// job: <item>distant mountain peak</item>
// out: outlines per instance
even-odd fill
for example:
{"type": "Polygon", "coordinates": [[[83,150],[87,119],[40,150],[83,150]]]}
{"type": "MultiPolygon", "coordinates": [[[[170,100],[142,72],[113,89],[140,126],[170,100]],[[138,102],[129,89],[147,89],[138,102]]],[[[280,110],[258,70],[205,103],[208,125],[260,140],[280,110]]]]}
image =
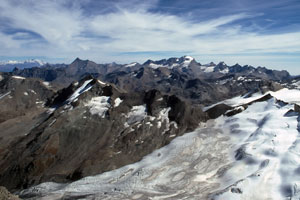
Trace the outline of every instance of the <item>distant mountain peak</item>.
{"type": "Polygon", "coordinates": [[[190,56],[186,55],[182,57],[185,58],[183,59],[190,61],[194,60],[196,59],[190,56]]]}
{"type": "Polygon", "coordinates": [[[43,61],[38,59],[30,59],[28,60],[22,61],[12,60],[4,61],[0,62],[0,65],[15,65],[20,64],[33,63],[33,64],[35,63],[40,65],[41,66],[47,63],[43,61]]]}
{"type": "Polygon", "coordinates": [[[217,65],[213,62],[209,62],[211,63],[204,64],[201,66],[209,67],[213,67],[217,65]]]}
{"type": "Polygon", "coordinates": [[[160,67],[164,67],[172,69],[172,68],[177,67],[188,67],[192,62],[196,62],[194,58],[186,55],[179,58],[174,57],[167,59],[163,59],[155,61],[151,60],[150,59],[146,61],[143,65],[147,65],[155,69],[160,67]]]}
{"type": "Polygon", "coordinates": [[[28,60],[22,61],[18,61],[14,60],[4,61],[0,62],[0,71],[6,72],[10,72],[14,70],[13,69],[17,67],[18,69],[22,69],[36,67],[40,67],[46,64],[48,64],[47,63],[41,60],[37,59],[30,59],[28,60]]]}
{"type": "Polygon", "coordinates": [[[78,57],[71,63],[75,63],[85,61],[83,60],[78,57]]]}

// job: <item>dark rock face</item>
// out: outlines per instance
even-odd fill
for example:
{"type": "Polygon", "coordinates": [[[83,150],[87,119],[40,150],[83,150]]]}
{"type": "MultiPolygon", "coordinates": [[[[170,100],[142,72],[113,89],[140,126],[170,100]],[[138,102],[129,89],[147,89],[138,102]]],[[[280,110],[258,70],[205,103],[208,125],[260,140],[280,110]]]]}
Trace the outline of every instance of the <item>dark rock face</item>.
{"type": "MultiPolygon", "coordinates": [[[[9,146],[19,140],[25,137],[29,134],[33,127],[37,126],[40,123],[47,117],[46,110],[44,107],[45,102],[54,94],[54,91],[39,80],[35,79],[12,76],[5,74],[1,74],[2,80],[0,80],[0,149],[0,159],[2,162],[6,161],[6,157],[11,151],[9,146]]],[[[18,148],[18,146],[11,146],[11,148],[18,148]]]]}
{"type": "Polygon", "coordinates": [[[234,108],[232,108],[232,107],[225,104],[219,104],[207,110],[206,112],[211,119],[215,119],[224,114],[228,111],[234,108]]]}
{"type": "Polygon", "coordinates": [[[44,85],[41,80],[35,79],[28,79],[20,77],[10,76],[4,76],[4,79],[0,83],[0,94],[1,98],[0,109],[1,110],[0,117],[0,123],[13,118],[24,115],[30,110],[31,111],[36,110],[44,104],[54,93],[52,89],[44,85]]]}
{"type": "Polygon", "coordinates": [[[86,176],[98,174],[110,170],[138,161],[144,156],[169,143],[173,138],[197,127],[200,121],[205,121],[209,118],[199,107],[191,106],[175,96],[164,95],[157,90],[138,93],[124,93],[112,85],[105,84],[89,77],[77,83],[73,83],[66,89],[61,90],[49,100],[47,106],[56,107],[56,110],[30,131],[28,135],[12,143],[5,155],[6,160],[0,160],[0,182],[10,189],[18,189],[46,181],[64,182],[73,181],[86,176]],[[81,87],[82,92],[76,99],[72,98],[81,87]],[[86,87],[81,86],[87,82],[86,87]]]}

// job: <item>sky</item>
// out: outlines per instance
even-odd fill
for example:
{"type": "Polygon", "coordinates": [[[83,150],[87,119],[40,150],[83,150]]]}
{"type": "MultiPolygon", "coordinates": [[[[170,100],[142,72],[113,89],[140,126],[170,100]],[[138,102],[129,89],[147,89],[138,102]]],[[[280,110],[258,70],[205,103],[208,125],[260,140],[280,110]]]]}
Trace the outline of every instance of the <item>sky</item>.
{"type": "Polygon", "coordinates": [[[223,61],[229,65],[238,63],[242,65],[263,66],[273,69],[287,70],[293,74],[300,74],[300,0],[203,0],[199,1],[189,0],[89,0],[0,0],[0,60],[22,60],[34,58],[43,60],[52,63],[70,63],[77,57],[94,61],[98,63],[106,63],[115,62],[124,64],[136,61],[142,63],[149,59],[155,60],[172,57],[191,56],[203,65],[212,61],[216,63],[223,61]]]}

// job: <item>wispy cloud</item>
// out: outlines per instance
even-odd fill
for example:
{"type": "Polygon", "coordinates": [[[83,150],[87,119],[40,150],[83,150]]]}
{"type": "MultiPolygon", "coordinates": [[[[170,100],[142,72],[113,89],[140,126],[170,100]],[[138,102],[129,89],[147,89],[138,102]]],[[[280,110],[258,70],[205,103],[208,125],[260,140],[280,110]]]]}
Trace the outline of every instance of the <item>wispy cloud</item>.
{"type": "MultiPolygon", "coordinates": [[[[0,56],[36,56],[65,57],[69,61],[77,56],[94,60],[98,62],[107,62],[114,61],[127,62],[140,59],[174,56],[188,52],[194,56],[209,55],[213,56],[222,55],[261,53],[300,52],[300,29],[294,26],[292,31],[287,30],[279,32],[265,30],[277,23],[275,18],[264,13],[262,8],[275,7],[279,5],[278,1],[262,3],[260,8],[257,4],[250,4],[243,0],[238,2],[228,0],[227,4],[222,1],[214,0],[215,4],[202,3],[196,8],[192,8],[194,3],[187,1],[185,8],[181,1],[174,1],[174,5],[165,5],[160,1],[154,1],[150,4],[146,1],[94,1],[90,0],[78,1],[63,0],[59,1],[53,0],[26,1],[16,0],[0,0],[0,56]],[[221,12],[223,7],[228,8],[230,5],[235,12],[221,12]],[[185,12],[173,12],[175,8],[182,8],[185,12]],[[261,18],[265,23],[261,24],[261,18]],[[183,7],[178,7],[181,3],[183,7]],[[133,58],[135,54],[138,58],[133,58]],[[249,10],[245,9],[248,5],[249,10]]],[[[285,7],[285,11],[293,8],[285,7]]],[[[293,0],[288,0],[293,3],[293,0]]]]}

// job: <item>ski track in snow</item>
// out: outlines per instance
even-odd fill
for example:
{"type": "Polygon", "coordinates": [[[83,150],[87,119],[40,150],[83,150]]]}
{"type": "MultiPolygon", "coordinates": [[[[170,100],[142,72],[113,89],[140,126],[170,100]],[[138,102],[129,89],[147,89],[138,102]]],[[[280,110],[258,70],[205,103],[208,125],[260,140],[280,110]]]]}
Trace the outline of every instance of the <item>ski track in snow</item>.
{"type": "MultiPolygon", "coordinates": [[[[258,102],[251,105],[244,111],[232,117],[221,116],[215,120],[211,120],[201,126],[195,131],[176,138],[168,145],[146,156],[139,162],[95,176],[86,177],[70,184],[44,183],[24,191],[21,193],[36,196],[36,199],[56,199],[80,197],[84,199],[217,199],[300,199],[300,153],[299,120],[298,112],[287,112],[294,108],[293,104],[285,104],[273,98],[263,102],[258,102]]],[[[284,89],[271,94],[279,99],[291,102],[296,102],[300,95],[300,91],[293,91],[284,89]]],[[[239,104],[238,98],[233,101],[239,104]]]]}

